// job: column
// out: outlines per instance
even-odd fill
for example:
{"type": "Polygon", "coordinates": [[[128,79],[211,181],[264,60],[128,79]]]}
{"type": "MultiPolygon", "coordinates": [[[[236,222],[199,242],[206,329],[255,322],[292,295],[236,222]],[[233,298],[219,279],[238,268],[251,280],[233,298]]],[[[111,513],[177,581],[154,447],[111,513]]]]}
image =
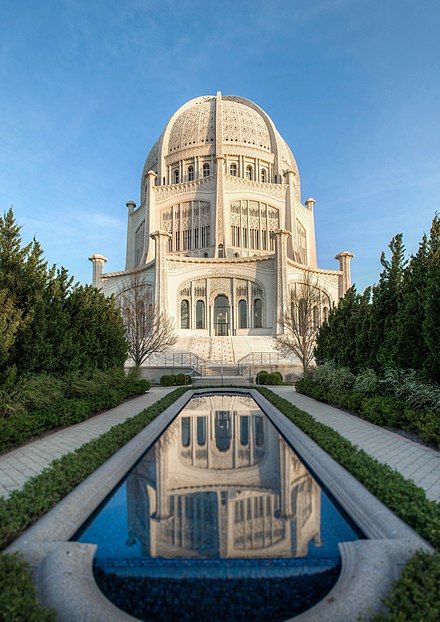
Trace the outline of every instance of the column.
{"type": "Polygon", "coordinates": [[[108,261],[103,255],[97,254],[92,255],[88,258],[93,264],[93,278],[92,282],[93,286],[99,289],[102,287],[102,283],[101,278],[104,264],[108,261]]]}
{"type": "Polygon", "coordinates": [[[287,243],[290,236],[290,232],[280,229],[273,232],[275,239],[275,299],[274,322],[274,334],[284,334],[284,320],[288,307],[288,292],[287,269],[287,243]]]}
{"type": "Polygon", "coordinates": [[[295,179],[296,173],[290,169],[286,171],[285,175],[288,187],[287,189],[286,204],[286,209],[285,214],[283,214],[284,223],[280,221],[280,226],[291,232],[291,236],[288,241],[288,249],[287,247],[288,256],[293,259],[295,258],[294,251],[294,246],[297,245],[296,223],[295,206],[295,179]]]}
{"type": "Polygon", "coordinates": [[[146,264],[154,259],[154,250],[153,245],[149,243],[149,237],[150,233],[160,227],[160,214],[156,214],[155,203],[155,196],[154,191],[155,181],[157,176],[151,169],[147,174],[147,185],[145,211],[145,232],[144,249],[146,260],[145,258],[146,264]]]}
{"type": "Polygon", "coordinates": [[[354,256],[354,254],[347,251],[344,251],[335,256],[335,259],[339,260],[339,268],[342,274],[338,277],[338,292],[339,298],[342,298],[346,292],[351,286],[350,261],[354,256]]]}
{"type": "MultiPolygon", "coordinates": [[[[127,219],[127,238],[126,261],[126,270],[133,268],[134,264],[134,240],[132,218],[137,204],[133,201],[129,201],[125,204],[128,210],[127,219]]],[[[145,198],[146,202],[148,201],[147,195],[145,198]]]]}
{"type": "Polygon", "coordinates": [[[168,295],[167,280],[167,261],[166,257],[167,251],[167,244],[170,236],[166,231],[157,230],[149,236],[155,241],[155,306],[158,313],[160,313],[167,310],[168,295]]]}

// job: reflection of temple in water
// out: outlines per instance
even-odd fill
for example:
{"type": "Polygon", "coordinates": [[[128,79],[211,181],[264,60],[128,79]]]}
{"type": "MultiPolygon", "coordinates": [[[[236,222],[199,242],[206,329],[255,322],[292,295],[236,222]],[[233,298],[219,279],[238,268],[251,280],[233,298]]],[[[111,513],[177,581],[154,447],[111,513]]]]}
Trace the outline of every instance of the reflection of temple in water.
{"type": "Polygon", "coordinates": [[[127,479],[129,545],[139,541],[143,555],[154,557],[208,557],[235,558],[258,557],[298,557],[306,555],[309,541],[320,544],[320,487],[250,397],[228,395],[194,398],[127,479]]]}

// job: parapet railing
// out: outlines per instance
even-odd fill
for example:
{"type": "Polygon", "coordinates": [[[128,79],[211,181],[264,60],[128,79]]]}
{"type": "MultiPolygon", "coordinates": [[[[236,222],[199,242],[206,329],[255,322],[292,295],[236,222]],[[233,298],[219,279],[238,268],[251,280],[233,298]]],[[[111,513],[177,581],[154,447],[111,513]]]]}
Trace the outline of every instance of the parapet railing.
{"type": "Polygon", "coordinates": [[[145,360],[144,365],[152,367],[184,367],[191,368],[201,376],[204,375],[204,371],[206,366],[206,361],[201,357],[191,352],[178,352],[174,353],[153,353],[145,360]]]}
{"type": "Polygon", "coordinates": [[[258,366],[274,366],[286,361],[286,358],[281,355],[282,354],[271,352],[252,352],[239,359],[238,363],[238,367],[239,375],[243,376],[251,367],[258,366]]]}

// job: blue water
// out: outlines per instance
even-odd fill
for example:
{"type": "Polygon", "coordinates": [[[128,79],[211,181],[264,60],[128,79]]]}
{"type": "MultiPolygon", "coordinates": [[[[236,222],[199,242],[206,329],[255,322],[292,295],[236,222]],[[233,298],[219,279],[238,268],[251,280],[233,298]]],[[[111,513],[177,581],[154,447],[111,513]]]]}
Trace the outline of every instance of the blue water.
{"type": "Polygon", "coordinates": [[[119,607],[142,620],[212,620],[214,608],[216,620],[284,620],[305,610],[325,596],[337,580],[340,569],[338,543],[357,539],[363,536],[338,509],[251,398],[237,395],[194,397],[152,448],[145,455],[99,511],[82,529],[76,540],[96,544],[95,577],[103,592],[119,607]]]}

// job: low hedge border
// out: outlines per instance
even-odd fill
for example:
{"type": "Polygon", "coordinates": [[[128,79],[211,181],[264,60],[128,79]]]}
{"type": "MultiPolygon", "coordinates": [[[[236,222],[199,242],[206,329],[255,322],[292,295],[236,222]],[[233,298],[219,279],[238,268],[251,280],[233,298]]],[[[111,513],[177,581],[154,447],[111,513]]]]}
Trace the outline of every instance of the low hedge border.
{"type": "MultiPolygon", "coordinates": [[[[427,499],[423,490],[386,465],[380,463],[342,437],[330,427],[316,421],[313,417],[266,388],[258,388],[260,393],[362,483],[371,492],[435,547],[439,552],[440,548],[440,504],[427,499]]],[[[396,581],[389,596],[384,602],[389,611],[373,615],[368,622],[437,622],[440,618],[440,552],[433,555],[419,551],[407,563],[400,578],[396,581]]]]}
{"type": "Polygon", "coordinates": [[[414,409],[405,401],[392,396],[384,395],[366,396],[354,391],[328,388],[310,379],[300,379],[295,385],[297,391],[318,400],[337,406],[345,408],[379,426],[396,428],[416,433],[422,441],[433,444],[438,447],[440,446],[440,438],[439,413],[414,409]]]}
{"type": "Polygon", "coordinates": [[[115,407],[125,400],[148,391],[150,384],[147,380],[135,380],[129,377],[122,384],[114,388],[103,388],[93,395],[87,397],[69,398],[62,398],[52,405],[35,408],[27,413],[0,418],[0,452],[22,445],[28,440],[39,436],[51,430],[79,423],[102,411],[115,407]]]}
{"type": "Polygon", "coordinates": [[[114,426],[107,432],[58,459],[53,461],[49,467],[36,476],[27,481],[22,490],[14,491],[8,499],[0,498],[0,549],[4,548],[70,492],[77,485],[92,473],[139,432],[157,416],[183,394],[188,389],[180,388],[165,396],[135,416],[120,424],[114,426]]]}
{"type": "MultiPolygon", "coordinates": [[[[58,502],[79,483],[106,461],[114,452],[125,444],[187,390],[177,389],[131,419],[114,427],[108,432],[55,462],[45,471],[28,482],[21,491],[14,492],[8,500],[0,499],[0,546],[4,547],[58,502]]],[[[309,415],[267,389],[259,388],[259,392],[349,471],[373,493],[438,549],[440,545],[440,505],[427,500],[422,490],[388,467],[381,464],[354,446],[329,427],[317,422],[309,415]]],[[[411,559],[386,602],[390,612],[374,616],[370,622],[414,622],[418,620],[433,622],[440,619],[438,596],[440,589],[440,555],[431,556],[419,552],[411,559]],[[402,601],[401,595],[403,589],[407,600],[402,601]]],[[[23,574],[15,584],[18,604],[14,605],[17,615],[13,612],[4,620],[17,621],[24,619],[20,612],[29,597],[24,569],[23,574]]],[[[52,613],[43,610],[39,612],[36,599],[33,617],[25,618],[36,622],[53,620],[52,613]]],[[[10,564],[8,558],[15,557],[14,563],[21,567],[21,562],[14,556],[3,554],[0,558],[0,577],[4,568],[10,564]]],[[[0,600],[2,615],[4,601],[0,600]]]]}

